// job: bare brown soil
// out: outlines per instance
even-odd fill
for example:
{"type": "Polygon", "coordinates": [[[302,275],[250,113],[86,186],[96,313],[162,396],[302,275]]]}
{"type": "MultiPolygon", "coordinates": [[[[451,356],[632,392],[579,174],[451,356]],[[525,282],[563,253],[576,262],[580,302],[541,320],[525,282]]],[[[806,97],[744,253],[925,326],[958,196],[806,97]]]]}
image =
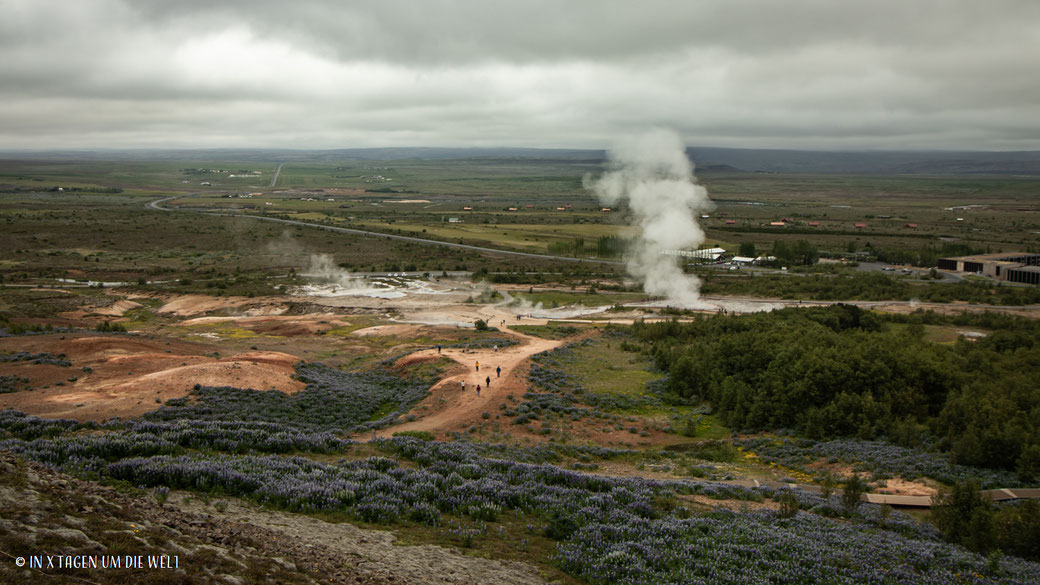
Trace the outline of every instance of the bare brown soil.
{"type": "Polygon", "coordinates": [[[166,341],[126,335],[52,335],[0,338],[0,352],[9,353],[19,352],[65,354],[72,365],[68,367],[20,362],[0,362],[0,375],[12,375],[28,378],[33,389],[0,395],[0,409],[16,409],[33,415],[82,420],[104,420],[113,416],[132,417],[157,409],[160,402],[187,395],[196,384],[294,392],[301,390],[305,384],[292,378],[298,357],[287,353],[263,351],[252,351],[225,357],[214,357],[214,346],[178,341],[166,341]]]}
{"type": "Polygon", "coordinates": [[[423,327],[414,325],[396,324],[398,325],[386,325],[374,326],[356,330],[350,334],[357,337],[382,336],[397,336],[408,337],[413,336],[423,329],[423,327]]]}
{"type": "Polygon", "coordinates": [[[694,503],[700,506],[710,508],[722,508],[738,512],[749,511],[774,510],[779,509],[779,505],[773,500],[765,500],[762,502],[757,502],[745,500],[723,500],[710,498],[702,495],[678,495],[678,499],[694,503]]]}
{"type": "Polygon", "coordinates": [[[179,325],[186,326],[201,325],[221,323],[232,323],[236,326],[256,332],[268,335],[290,337],[315,334],[336,327],[350,326],[349,322],[336,317],[325,314],[317,315],[280,315],[258,316],[206,317],[199,317],[182,321],[179,325]]]}
{"type": "MultiPolygon", "coordinates": [[[[908,480],[897,477],[884,480],[884,487],[873,490],[877,493],[894,495],[917,496],[933,496],[939,491],[922,480],[908,480]]],[[[872,478],[870,472],[855,472],[852,466],[847,464],[827,463],[824,459],[808,464],[808,467],[816,469],[827,469],[839,478],[846,478],[856,475],[869,482],[872,478]]]]}
{"type": "Polygon", "coordinates": [[[875,490],[877,493],[886,494],[912,496],[926,496],[933,497],[939,492],[935,487],[930,486],[919,480],[909,481],[898,477],[885,480],[885,486],[875,490]]]}
{"type": "Polygon", "coordinates": [[[184,317],[203,315],[209,312],[224,309],[236,308],[256,301],[246,297],[216,297],[201,295],[174,295],[163,306],[158,309],[158,313],[184,317]]]}
{"type": "Polygon", "coordinates": [[[135,301],[121,300],[104,307],[87,308],[71,311],[60,312],[57,316],[69,319],[83,319],[89,316],[112,317],[121,317],[128,311],[143,306],[135,301]]]}

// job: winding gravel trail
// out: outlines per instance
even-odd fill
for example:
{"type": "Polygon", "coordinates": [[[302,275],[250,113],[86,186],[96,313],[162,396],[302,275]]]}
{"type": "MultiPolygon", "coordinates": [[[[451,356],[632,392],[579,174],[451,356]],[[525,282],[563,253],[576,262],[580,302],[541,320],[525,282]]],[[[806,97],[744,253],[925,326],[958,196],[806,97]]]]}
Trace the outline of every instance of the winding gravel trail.
{"type": "MultiPolygon", "coordinates": [[[[519,344],[500,348],[496,351],[492,348],[482,349],[444,348],[439,354],[436,348],[414,352],[403,360],[421,360],[446,356],[465,368],[463,372],[445,377],[431,388],[431,395],[413,408],[411,412],[423,418],[378,430],[373,436],[388,437],[399,431],[425,431],[437,434],[460,430],[481,419],[482,412],[491,412],[510,394],[518,398],[527,391],[527,380],[521,367],[535,354],[561,346],[563,341],[538,338],[510,330],[509,323],[517,317],[494,307],[485,306],[475,309],[474,318],[480,318],[519,341],[519,344]],[[481,385],[481,394],[477,397],[476,386],[481,385]],[[486,381],[490,376],[492,383],[488,387],[486,381]],[[501,378],[496,370],[501,366],[501,378]],[[475,366],[480,363],[479,372],[475,366]]],[[[544,320],[529,320],[529,324],[544,323],[544,320]]]]}

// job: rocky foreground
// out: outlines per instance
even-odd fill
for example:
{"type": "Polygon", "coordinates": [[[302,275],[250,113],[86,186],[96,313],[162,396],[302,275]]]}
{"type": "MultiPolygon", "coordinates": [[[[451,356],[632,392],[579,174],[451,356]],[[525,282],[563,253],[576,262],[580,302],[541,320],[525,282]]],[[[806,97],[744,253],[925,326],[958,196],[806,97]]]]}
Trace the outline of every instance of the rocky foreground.
{"type": "Polygon", "coordinates": [[[71,477],[42,466],[20,460],[10,453],[0,453],[0,582],[14,584],[64,583],[225,584],[277,583],[282,584],[333,583],[360,584],[470,584],[481,583],[534,584],[543,582],[531,566],[464,556],[455,551],[435,546],[397,546],[391,533],[258,508],[238,501],[203,501],[197,497],[138,492],[134,494],[71,477]],[[147,568],[150,561],[170,568],[147,568]],[[128,558],[142,567],[125,567],[128,558]],[[114,560],[124,566],[103,568],[114,560]],[[17,558],[26,559],[19,568],[17,558]],[[30,566],[38,558],[40,566],[30,566]]]}

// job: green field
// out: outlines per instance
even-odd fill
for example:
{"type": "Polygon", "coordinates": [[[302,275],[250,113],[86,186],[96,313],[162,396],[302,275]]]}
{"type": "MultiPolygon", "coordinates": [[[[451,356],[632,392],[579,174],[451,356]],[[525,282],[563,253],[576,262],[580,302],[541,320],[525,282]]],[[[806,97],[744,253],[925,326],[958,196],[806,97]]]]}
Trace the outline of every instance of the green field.
{"type": "Polygon", "coordinates": [[[652,362],[646,356],[621,349],[621,341],[605,337],[597,337],[590,344],[573,347],[575,359],[568,364],[568,371],[578,377],[587,391],[605,394],[623,394],[637,396],[646,394],[646,383],[662,378],[663,374],[652,372],[652,362]]]}

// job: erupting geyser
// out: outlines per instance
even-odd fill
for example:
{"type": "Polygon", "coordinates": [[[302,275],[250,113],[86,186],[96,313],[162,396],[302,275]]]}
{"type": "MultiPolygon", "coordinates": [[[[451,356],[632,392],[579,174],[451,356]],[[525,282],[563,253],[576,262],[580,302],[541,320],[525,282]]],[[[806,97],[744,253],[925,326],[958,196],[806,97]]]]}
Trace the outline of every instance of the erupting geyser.
{"type": "Polygon", "coordinates": [[[629,247],[626,260],[628,273],[642,282],[646,293],[666,296],[669,304],[690,308],[700,307],[699,294],[701,282],[696,276],[684,274],[681,265],[681,257],[667,252],[688,249],[696,249],[706,238],[697,221],[697,215],[715,208],[705,188],[697,183],[693,173],[693,165],[686,155],[685,148],[677,133],[666,130],[655,130],[635,137],[611,150],[608,156],[608,170],[599,178],[585,177],[585,187],[594,191],[603,203],[614,204],[626,200],[631,211],[632,224],[640,228],[640,235],[629,247]]]}

